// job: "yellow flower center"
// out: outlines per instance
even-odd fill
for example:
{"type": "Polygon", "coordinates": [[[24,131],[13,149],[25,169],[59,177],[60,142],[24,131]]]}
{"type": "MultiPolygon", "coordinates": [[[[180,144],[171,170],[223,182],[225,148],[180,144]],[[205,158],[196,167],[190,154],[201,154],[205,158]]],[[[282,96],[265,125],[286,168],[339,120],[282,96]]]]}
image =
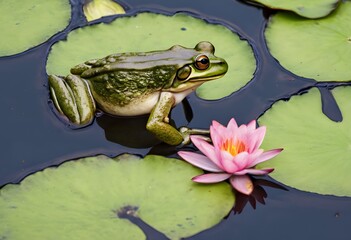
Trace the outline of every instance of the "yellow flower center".
{"type": "Polygon", "coordinates": [[[238,140],[234,143],[232,139],[228,139],[224,141],[221,147],[221,149],[226,151],[230,153],[233,156],[235,156],[240,153],[244,151],[246,147],[245,147],[244,143],[238,140]]]}

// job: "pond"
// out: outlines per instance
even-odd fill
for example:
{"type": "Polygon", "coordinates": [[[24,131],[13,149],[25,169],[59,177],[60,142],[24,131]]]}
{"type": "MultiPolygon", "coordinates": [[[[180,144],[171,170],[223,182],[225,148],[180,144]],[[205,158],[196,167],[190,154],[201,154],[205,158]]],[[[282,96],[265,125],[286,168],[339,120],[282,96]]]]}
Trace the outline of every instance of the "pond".
{"type": "MultiPolygon", "coordinates": [[[[72,0],[72,18],[68,27],[41,44],[22,53],[0,58],[0,71],[3,84],[0,90],[0,99],[3,111],[0,121],[1,140],[0,169],[0,186],[19,182],[29,175],[49,167],[57,166],[69,160],[102,154],[110,157],[114,157],[124,153],[129,153],[144,156],[150,153],[170,157],[180,158],[177,154],[180,148],[162,144],[144,129],[148,117],[115,117],[100,113],[92,124],[86,127],[75,129],[62,122],[55,112],[49,93],[46,66],[51,47],[57,42],[65,39],[70,32],[86,24],[79,1],[72,0]]],[[[315,86],[320,87],[322,95],[324,112],[329,118],[340,121],[340,112],[329,90],[338,85],[349,85],[345,81],[338,83],[331,82],[319,83],[311,79],[298,76],[282,67],[269,51],[264,38],[264,31],[274,11],[238,0],[224,0],[219,3],[215,1],[185,0],[172,1],[150,0],[127,0],[121,3],[126,9],[127,15],[133,16],[141,12],[154,12],[169,15],[179,12],[183,12],[224,25],[249,43],[253,50],[257,62],[257,66],[253,78],[239,90],[219,100],[203,100],[194,93],[190,94],[182,104],[177,105],[172,111],[171,117],[178,126],[187,126],[197,128],[208,128],[213,120],[226,124],[233,116],[239,124],[245,124],[265,113],[276,101],[300,94],[315,86]]],[[[351,233],[351,197],[324,195],[296,189],[285,185],[268,176],[257,180],[257,184],[263,183],[256,200],[250,200],[243,195],[237,196],[235,208],[217,225],[185,239],[187,239],[278,239],[348,239],[351,233]]],[[[135,222],[142,228],[149,239],[166,239],[165,236],[141,222],[135,222]]],[[[113,16],[98,20],[108,23],[117,18],[113,16]]],[[[281,146],[275,147],[284,147],[284,139],[280,139],[281,146]]],[[[185,149],[196,149],[190,146],[185,149]]],[[[304,142],[304,136],[299,140],[304,142]]],[[[120,35],[115,38],[124,38],[120,35]]]]}

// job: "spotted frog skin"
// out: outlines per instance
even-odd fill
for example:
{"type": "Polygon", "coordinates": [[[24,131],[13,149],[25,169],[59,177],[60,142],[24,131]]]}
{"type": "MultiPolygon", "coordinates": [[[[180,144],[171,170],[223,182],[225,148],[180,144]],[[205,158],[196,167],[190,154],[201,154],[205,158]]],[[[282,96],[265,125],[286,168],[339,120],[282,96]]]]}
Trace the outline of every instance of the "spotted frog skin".
{"type": "Polygon", "coordinates": [[[169,124],[168,116],[172,108],[203,83],[207,81],[220,78],[227,72],[228,66],[225,60],[214,55],[214,46],[208,42],[200,42],[193,49],[176,45],[167,50],[147,52],[113,54],[101,59],[90,60],[71,68],[71,74],[65,77],[49,75],[49,82],[51,95],[54,105],[61,114],[67,117],[70,122],[79,126],[84,126],[89,124],[93,121],[97,107],[107,113],[118,116],[134,116],[150,114],[146,128],[162,141],[172,145],[178,145],[186,140],[190,131],[179,131],[169,124]]]}

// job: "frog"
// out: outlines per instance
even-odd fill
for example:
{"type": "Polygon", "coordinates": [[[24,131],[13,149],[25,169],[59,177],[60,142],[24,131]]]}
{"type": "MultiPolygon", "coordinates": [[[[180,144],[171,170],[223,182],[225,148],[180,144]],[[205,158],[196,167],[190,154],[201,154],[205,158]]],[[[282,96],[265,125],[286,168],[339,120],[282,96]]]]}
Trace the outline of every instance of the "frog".
{"type": "Polygon", "coordinates": [[[196,130],[185,127],[177,129],[170,124],[169,116],[172,108],[205,82],[215,80],[225,75],[228,69],[228,64],[223,58],[214,56],[215,50],[214,45],[207,41],[201,41],[193,48],[187,48],[180,45],[175,45],[168,49],[146,52],[137,52],[115,53],[102,58],[89,60],[70,69],[70,74],[64,77],[52,74],[48,76],[51,99],[59,114],[66,117],[70,123],[76,126],[83,127],[92,123],[95,117],[95,113],[99,110],[108,114],[123,117],[129,117],[150,114],[145,128],[162,141],[170,145],[186,144],[191,134],[201,134],[209,132],[201,129],[196,130]]]}

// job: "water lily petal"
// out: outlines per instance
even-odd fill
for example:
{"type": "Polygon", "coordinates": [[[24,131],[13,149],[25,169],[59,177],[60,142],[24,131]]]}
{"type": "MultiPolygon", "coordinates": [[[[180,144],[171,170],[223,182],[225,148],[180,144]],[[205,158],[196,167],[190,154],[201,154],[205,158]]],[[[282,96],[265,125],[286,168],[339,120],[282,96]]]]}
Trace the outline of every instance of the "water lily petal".
{"type": "Polygon", "coordinates": [[[250,131],[252,131],[256,129],[256,120],[252,120],[247,126],[247,129],[250,131]]]}
{"type": "Polygon", "coordinates": [[[265,175],[273,171],[274,169],[275,168],[259,169],[247,168],[249,169],[245,169],[241,171],[235,173],[235,175],[243,175],[247,174],[258,175],[265,175]]]}
{"type": "Polygon", "coordinates": [[[253,153],[253,152],[258,149],[255,149],[256,143],[257,142],[256,137],[254,134],[251,134],[245,138],[245,142],[244,142],[247,148],[247,150],[249,153],[253,153]]]}
{"type": "Polygon", "coordinates": [[[247,168],[249,168],[254,166],[257,164],[252,164],[257,161],[257,157],[258,158],[263,154],[264,150],[262,149],[257,149],[255,150],[251,153],[249,153],[249,160],[247,164],[247,168]]]}
{"type": "Polygon", "coordinates": [[[256,148],[260,148],[259,147],[262,143],[264,139],[266,131],[266,126],[262,126],[258,127],[255,131],[255,135],[257,136],[257,139],[256,148]]]}
{"type": "Polygon", "coordinates": [[[244,169],[247,168],[248,163],[249,165],[250,156],[248,152],[242,152],[240,153],[233,158],[233,160],[238,167],[239,168],[238,170],[244,169]]]}
{"type": "Polygon", "coordinates": [[[245,136],[247,134],[248,130],[247,126],[244,124],[243,124],[239,126],[237,130],[237,134],[240,135],[245,136]]]}
{"type": "Polygon", "coordinates": [[[248,146],[248,150],[249,152],[253,152],[255,150],[259,148],[262,143],[266,132],[266,127],[264,126],[262,126],[258,128],[251,134],[250,135],[247,142],[248,146]]]}
{"type": "Polygon", "coordinates": [[[213,128],[215,130],[221,135],[225,132],[227,131],[226,127],[225,127],[221,124],[218,122],[214,120],[212,121],[212,125],[211,125],[213,128]]]}
{"type": "Polygon", "coordinates": [[[230,182],[233,187],[238,191],[244,194],[249,195],[251,194],[254,188],[253,182],[251,181],[250,177],[246,175],[241,175],[243,176],[233,176],[230,178],[230,182]]]}
{"type": "Polygon", "coordinates": [[[209,173],[207,174],[198,175],[198,176],[192,178],[192,179],[194,182],[205,183],[214,183],[223,181],[227,179],[231,176],[231,174],[225,173],[209,173]]]}
{"type": "Polygon", "coordinates": [[[234,156],[233,156],[229,153],[225,151],[221,151],[221,156],[220,160],[224,170],[229,173],[235,173],[244,169],[247,167],[247,163],[249,158],[249,154],[246,152],[239,153],[238,155],[234,156]]]}
{"type": "Polygon", "coordinates": [[[190,138],[193,144],[205,155],[220,168],[222,168],[222,166],[217,156],[213,146],[207,142],[201,137],[194,135],[192,136],[190,136],[190,138]]]}
{"type": "Polygon", "coordinates": [[[191,164],[204,170],[214,172],[223,172],[223,170],[221,169],[207,157],[201,154],[185,151],[179,151],[178,154],[181,157],[186,161],[191,164]]]}
{"type": "Polygon", "coordinates": [[[251,163],[250,164],[248,167],[252,167],[260,163],[268,160],[274,157],[280,153],[283,149],[281,148],[279,149],[275,149],[264,152],[251,163]]]}
{"type": "Polygon", "coordinates": [[[217,141],[214,144],[215,147],[219,147],[223,142],[224,141],[228,139],[232,139],[236,134],[237,128],[238,128],[236,123],[234,119],[233,119],[228,123],[228,127],[226,127],[215,121],[213,121],[211,126],[213,130],[211,133],[211,137],[212,139],[212,135],[217,135],[217,139],[221,141],[217,141]]]}
{"type": "MultiPolygon", "coordinates": [[[[211,136],[211,140],[213,135],[214,136],[214,140],[213,143],[216,148],[220,148],[222,146],[223,142],[227,140],[227,139],[234,138],[232,137],[236,134],[235,133],[219,123],[215,121],[213,121],[213,123],[210,128],[211,129],[212,127],[211,136]]],[[[234,125],[233,128],[235,127],[234,125]]]]}
{"type": "Polygon", "coordinates": [[[210,129],[210,134],[211,138],[214,148],[220,148],[220,144],[221,145],[223,141],[223,137],[222,135],[218,133],[217,129],[213,126],[211,124],[210,129]]]}
{"type": "Polygon", "coordinates": [[[240,126],[235,133],[234,140],[234,142],[238,141],[242,142],[245,146],[245,151],[248,151],[250,146],[250,142],[249,142],[251,134],[249,132],[247,126],[243,124],[243,125],[240,126]]]}
{"type": "Polygon", "coordinates": [[[223,150],[217,149],[215,150],[218,150],[218,154],[220,155],[220,161],[221,165],[225,172],[232,173],[237,172],[239,168],[235,163],[233,160],[233,156],[228,152],[223,150]]]}
{"type": "Polygon", "coordinates": [[[235,132],[238,128],[238,126],[234,118],[231,118],[227,126],[227,129],[231,132],[235,132]]]}

